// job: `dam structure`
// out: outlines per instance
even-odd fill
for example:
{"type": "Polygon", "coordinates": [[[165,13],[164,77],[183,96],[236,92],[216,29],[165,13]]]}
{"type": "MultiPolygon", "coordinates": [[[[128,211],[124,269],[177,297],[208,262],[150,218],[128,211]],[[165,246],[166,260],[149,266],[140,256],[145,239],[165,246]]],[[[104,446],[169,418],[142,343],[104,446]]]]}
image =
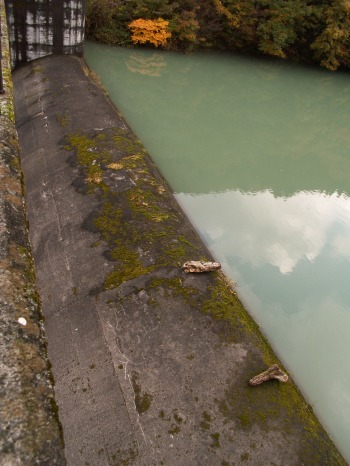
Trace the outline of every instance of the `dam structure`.
{"type": "Polygon", "coordinates": [[[0,0],[3,59],[4,92],[0,97],[0,416],[0,466],[41,466],[188,465],[273,464],[281,466],[347,464],[290,377],[286,384],[275,380],[254,388],[248,381],[274,364],[283,366],[242,305],[233,286],[220,271],[189,274],[181,267],[187,260],[214,260],[183,212],[151,158],[81,59],[83,2],[8,2],[10,42],[8,38],[4,1],[0,0]],[[67,23],[72,20],[72,33],[67,23]]]}
{"type": "Polygon", "coordinates": [[[73,54],[82,55],[83,51],[85,20],[85,0],[46,0],[42,1],[34,0],[5,0],[10,45],[12,66],[15,66],[21,63],[33,60],[37,58],[52,54],[73,54]]]}

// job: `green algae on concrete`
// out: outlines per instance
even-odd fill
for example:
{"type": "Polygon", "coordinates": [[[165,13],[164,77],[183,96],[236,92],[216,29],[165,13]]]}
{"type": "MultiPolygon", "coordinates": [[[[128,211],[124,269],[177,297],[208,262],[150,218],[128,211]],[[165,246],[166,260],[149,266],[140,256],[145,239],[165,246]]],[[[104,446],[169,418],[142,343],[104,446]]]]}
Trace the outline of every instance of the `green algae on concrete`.
{"type": "Polygon", "coordinates": [[[135,395],[135,402],[136,408],[139,414],[141,415],[145,413],[150,407],[152,400],[152,395],[151,395],[147,393],[142,393],[142,390],[140,385],[139,384],[139,378],[138,373],[134,371],[132,374],[132,378],[131,378],[134,391],[135,395]]]}
{"type": "MultiPolygon", "coordinates": [[[[326,442],[327,435],[320,423],[316,418],[310,405],[306,403],[297,387],[292,381],[282,384],[276,381],[257,387],[251,387],[248,383],[249,379],[265,368],[275,363],[277,359],[266,339],[260,332],[257,325],[244,308],[235,292],[222,274],[216,273],[213,277],[206,294],[200,293],[192,287],[186,286],[180,278],[152,280],[151,287],[160,286],[176,296],[180,296],[192,308],[209,314],[216,320],[223,320],[229,325],[222,327],[222,337],[224,342],[246,343],[252,348],[248,356],[249,363],[242,365],[242,371],[236,375],[236,379],[228,382],[224,398],[215,400],[222,415],[230,421],[235,422],[239,428],[244,430],[258,427],[263,431],[269,432],[271,423],[278,422],[276,429],[281,430],[285,436],[298,426],[302,428],[303,435],[305,439],[304,450],[301,454],[302,459],[308,458],[308,462],[303,464],[328,464],[328,458],[332,458],[330,464],[347,464],[335,449],[330,450],[326,442]],[[315,451],[307,449],[311,444],[315,444],[315,451]]],[[[202,429],[210,429],[211,416],[205,411],[200,425],[202,429]]],[[[219,446],[218,435],[212,434],[214,440],[213,445],[219,446]]]]}
{"type": "Polygon", "coordinates": [[[72,134],[67,137],[66,149],[75,153],[70,162],[80,167],[80,174],[77,183],[86,194],[95,194],[101,199],[101,205],[89,227],[100,232],[101,238],[109,248],[106,254],[115,261],[115,270],[104,279],[104,288],[109,289],[117,287],[124,282],[145,275],[160,267],[178,266],[196,252],[190,238],[185,240],[181,232],[181,224],[174,209],[167,201],[167,191],[164,182],[150,163],[147,155],[137,139],[129,132],[121,127],[87,134],[72,134]],[[142,241],[147,246],[147,250],[141,250],[137,245],[142,241]],[[175,235],[176,230],[179,234],[175,235]]]}
{"type": "MultiPolygon", "coordinates": [[[[227,383],[224,398],[215,400],[221,414],[230,422],[235,423],[238,429],[249,430],[257,427],[267,434],[271,429],[280,431],[286,436],[296,429],[301,429],[304,440],[300,458],[309,460],[305,464],[330,464],[342,465],[346,463],[336,449],[327,445],[327,434],[315,416],[311,407],[305,401],[295,384],[291,381],[285,384],[274,381],[258,387],[251,387],[248,383],[249,379],[267,367],[278,361],[266,339],[260,332],[257,325],[244,308],[232,287],[227,283],[225,277],[219,273],[215,273],[205,293],[200,293],[194,288],[185,285],[185,280],[180,277],[169,279],[152,279],[149,285],[150,289],[160,287],[173,296],[178,296],[193,309],[209,314],[216,320],[221,320],[227,324],[221,327],[221,337],[224,342],[246,344],[250,351],[247,356],[248,362],[242,365],[242,370],[235,374],[235,379],[227,383]],[[313,458],[318,459],[315,463],[313,458]]],[[[200,426],[203,430],[210,429],[212,417],[205,411],[200,426]]],[[[215,447],[220,447],[219,437],[214,432],[212,436],[215,447]]]]}

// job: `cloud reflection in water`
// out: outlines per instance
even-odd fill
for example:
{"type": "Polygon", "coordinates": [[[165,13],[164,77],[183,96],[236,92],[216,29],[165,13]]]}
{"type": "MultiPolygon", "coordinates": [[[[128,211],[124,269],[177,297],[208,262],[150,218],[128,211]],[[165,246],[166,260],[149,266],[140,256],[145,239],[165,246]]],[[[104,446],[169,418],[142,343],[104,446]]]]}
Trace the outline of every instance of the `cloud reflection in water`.
{"type": "Polygon", "coordinates": [[[215,244],[215,250],[218,258],[225,263],[228,257],[235,256],[241,263],[249,263],[251,267],[256,268],[269,263],[278,268],[281,274],[291,273],[303,258],[313,263],[326,247],[330,246],[333,256],[350,257],[350,199],[346,196],[335,193],[331,195],[315,192],[299,192],[288,198],[275,198],[270,191],[247,194],[237,190],[214,194],[192,195],[181,193],[175,195],[194,223],[200,225],[200,231],[210,245],[215,244]]]}
{"type": "Polygon", "coordinates": [[[254,193],[243,193],[237,190],[219,193],[196,195],[179,193],[175,196],[217,259],[222,263],[225,273],[238,283],[238,292],[257,322],[262,323],[262,328],[278,353],[284,355],[295,381],[302,387],[305,395],[310,394],[315,411],[331,433],[336,431],[337,439],[345,445],[350,434],[350,357],[350,285],[350,198],[342,193],[329,195],[319,192],[299,192],[288,198],[276,197],[269,191],[254,193]],[[298,376],[294,376],[294,368],[298,376]]]}

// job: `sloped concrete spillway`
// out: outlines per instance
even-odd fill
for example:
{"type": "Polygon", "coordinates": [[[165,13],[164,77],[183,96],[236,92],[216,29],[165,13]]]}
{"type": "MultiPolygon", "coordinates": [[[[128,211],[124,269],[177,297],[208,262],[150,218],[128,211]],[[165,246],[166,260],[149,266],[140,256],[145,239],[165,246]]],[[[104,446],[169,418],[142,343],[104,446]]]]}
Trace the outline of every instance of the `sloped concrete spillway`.
{"type": "Polygon", "coordinates": [[[31,238],[37,270],[37,282],[42,300],[49,355],[56,384],[55,389],[64,436],[67,462],[71,466],[128,464],[138,465],[175,464],[198,465],[259,464],[263,465],[346,464],[292,383],[271,382],[258,388],[249,387],[248,380],[277,360],[231,289],[220,274],[185,275],[181,270],[181,263],[189,259],[210,258],[143,149],[109,101],[91,80],[78,58],[58,56],[40,59],[14,72],[17,126],[19,133],[31,238]]]}

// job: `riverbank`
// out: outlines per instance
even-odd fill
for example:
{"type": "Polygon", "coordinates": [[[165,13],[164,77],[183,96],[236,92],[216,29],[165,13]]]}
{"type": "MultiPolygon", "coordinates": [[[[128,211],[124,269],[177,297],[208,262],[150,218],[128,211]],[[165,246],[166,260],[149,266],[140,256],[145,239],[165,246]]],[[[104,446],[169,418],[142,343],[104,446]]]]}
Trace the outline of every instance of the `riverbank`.
{"type": "Polygon", "coordinates": [[[49,356],[55,381],[55,393],[64,434],[67,463],[72,465],[151,464],[274,464],[283,465],[308,464],[346,464],[292,382],[284,384],[273,382],[257,387],[249,387],[249,379],[278,361],[256,325],[243,308],[235,292],[220,273],[188,275],[181,271],[182,262],[193,259],[210,259],[210,255],[179,208],[167,186],[141,145],[77,57],[55,56],[38,60],[14,71],[16,124],[19,134],[31,239],[44,317],[49,356]]]}
{"type": "Polygon", "coordinates": [[[332,70],[349,66],[349,56],[347,51],[349,46],[347,31],[350,23],[349,9],[346,3],[338,2],[333,5],[326,3],[301,4],[294,0],[287,4],[268,0],[261,4],[248,0],[240,4],[232,4],[218,0],[211,1],[205,0],[189,2],[180,0],[175,4],[158,5],[156,14],[146,7],[140,8],[138,2],[132,3],[128,2],[113,8],[107,0],[90,0],[87,10],[87,37],[106,44],[128,46],[135,44],[150,44],[172,50],[186,51],[216,49],[270,56],[291,60],[295,62],[315,63],[332,70]]]}

